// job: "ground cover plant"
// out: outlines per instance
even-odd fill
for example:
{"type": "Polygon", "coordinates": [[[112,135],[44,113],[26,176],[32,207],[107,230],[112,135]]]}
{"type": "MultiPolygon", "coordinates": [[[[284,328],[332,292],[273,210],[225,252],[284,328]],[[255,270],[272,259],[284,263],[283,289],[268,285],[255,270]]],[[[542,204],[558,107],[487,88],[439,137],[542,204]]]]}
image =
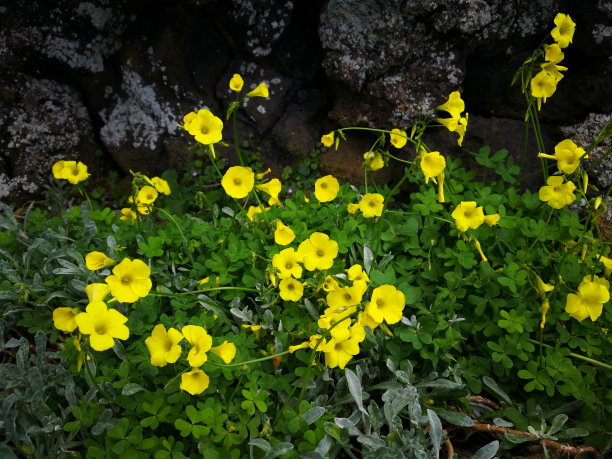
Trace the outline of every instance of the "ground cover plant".
{"type": "Polygon", "coordinates": [[[255,158],[238,144],[234,125],[243,98],[270,96],[264,82],[248,93],[239,74],[228,83],[237,96],[223,119],[204,109],[185,115],[183,127],[198,145],[195,174],[170,171],[152,178],[133,171],[132,191],[121,211],[111,210],[106,201],[88,196],[86,164],[67,160],[54,164],[45,206],[31,206],[20,213],[6,206],[0,218],[0,299],[3,303],[0,420],[2,456],[161,458],[204,457],[460,457],[466,450],[480,459],[531,454],[598,457],[610,450],[610,339],[609,276],[612,266],[609,243],[603,242],[597,224],[611,190],[597,196],[582,165],[591,150],[610,135],[610,125],[583,150],[567,138],[557,145],[553,156],[544,150],[537,115],[563,77],[563,51],[571,42],[575,25],[567,15],[558,14],[551,35],[554,43],[543,43],[518,71],[514,81],[525,96],[527,129],[537,140],[541,159],[543,184],[537,193],[518,189],[524,172],[503,149],[493,153],[486,145],[474,154],[476,161],[497,178],[485,184],[456,160],[431,149],[421,140],[426,129],[445,128],[457,133],[460,146],[469,123],[462,96],[456,91],[432,113],[422,113],[417,123],[388,131],[356,127],[338,129],[321,137],[323,148],[334,148],[357,129],[373,132],[373,145],[364,155],[364,184],[360,188],[326,175],[313,182],[270,179],[255,158]],[[404,166],[402,179],[391,186],[378,186],[370,173],[391,164],[404,166]],[[231,166],[217,157],[225,135],[232,138],[239,163],[231,166]],[[397,199],[405,182],[416,189],[406,201],[397,199]],[[569,208],[580,197],[585,204],[580,212],[569,208]]]}

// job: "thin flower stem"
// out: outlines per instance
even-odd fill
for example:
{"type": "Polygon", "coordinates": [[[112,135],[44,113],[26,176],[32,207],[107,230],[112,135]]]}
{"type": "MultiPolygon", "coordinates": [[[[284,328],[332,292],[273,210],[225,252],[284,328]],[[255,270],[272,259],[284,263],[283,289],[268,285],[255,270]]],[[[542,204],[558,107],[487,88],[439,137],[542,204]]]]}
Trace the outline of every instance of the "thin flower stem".
{"type": "Polygon", "coordinates": [[[172,216],[172,215],[167,212],[163,209],[161,208],[157,208],[157,210],[163,213],[174,223],[178,230],[181,235],[183,242],[183,247],[190,260],[192,266],[195,262],[191,253],[189,249],[189,246],[186,238],[182,230],[176,221],[172,216]]]}
{"type": "Polygon", "coordinates": [[[80,183],[78,186],[79,190],[85,197],[88,203],[90,210],[90,212],[92,215],[93,218],[93,208],[89,197],[84,187],[81,187],[80,183]]]}
{"type": "Polygon", "coordinates": [[[519,177],[521,177],[523,172],[527,154],[528,144],[529,124],[525,123],[524,143],[519,174],[519,177]]]}
{"type": "Polygon", "coordinates": [[[232,114],[232,125],[233,139],[238,158],[239,162],[241,166],[244,166],[245,162],[238,144],[237,133],[237,125],[236,118],[237,110],[234,110],[232,114]]]}
{"type": "Polygon", "coordinates": [[[549,215],[544,226],[540,232],[536,237],[531,245],[527,251],[528,252],[530,252],[538,241],[540,237],[544,232],[552,216],[554,210],[555,209],[551,208],[549,215]]]}
{"type": "MultiPolygon", "coordinates": [[[[605,363],[588,357],[571,352],[567,355],[585,361],[594,365],[602,367],[612,371],[612,365],[607,364],[605,363]]],[[[553,346],[542,342],[542,346],[553,349],[555,347],[553,346]]],[[[534,344],[538,344],[539,342],[530,338],[528,341],[534,344]]]]}
{"type": "MultiPolygon", "coordinates": [[[[357,130],[373,132],[381,133],[386,134],[391,134],[392,132],[388,130],[371,128],[361,127],[346,127],[348,128],[343,128],[336,130],[340,132],[341,132],[349,130],[357,130]]],[[[404,135],[397,133],[392,133],[398,137],[403,137],[405,138],[414,145],[416,146],[418,143],[413,140],[406,135],[404,135]]]]}
{"type": "Polygon", "coordinates": [[[276,358],[290,353],[290,351],[288,350],[277,354],[273,354],[269,356],[247,361],[235,363],[227,364],[221,364],[213,362],[209,360],[208,363],[215,365],[215,366],[228,368],[231,367],[237,367],[250,364],[268,360],[276,358]]]}
{"type": "Polygon", "coordinates": [[[167,294],[163,292],[158,292],[150,293],[150,295],[164,297],[183,296],[188,295],[208,292],[212,291],[229,290],[237,290],[242,291],[259,293],[259,290],[253,289],[254,288],[238,287],[227,286],[225,287],[213,287],[192,291],[175,293],[171,293],[167,294]]]}

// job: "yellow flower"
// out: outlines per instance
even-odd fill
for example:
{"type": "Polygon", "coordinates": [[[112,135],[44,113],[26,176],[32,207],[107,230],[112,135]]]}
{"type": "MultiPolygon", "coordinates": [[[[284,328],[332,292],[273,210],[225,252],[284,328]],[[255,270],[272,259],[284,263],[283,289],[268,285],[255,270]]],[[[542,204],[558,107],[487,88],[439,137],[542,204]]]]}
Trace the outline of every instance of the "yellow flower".
{"type": "MultiPolygon", "coordinates": [[[[349,330],[341,336],[333,337],[320,349],[324,352],[325,358],[325,363],[328,368],[333,368],[338,367],[342,370],[352,358],[359,353],[359,340],[355,338],[351,337],[349,330]]],[[[334,329],[335,331],[339,326],[334,329]]]]}
{"type": "Polygon", "coordinates": [[[367,326],[372,330],[374,330],[379,324],[380,326],[380,322],[375,321],[368,313],[364,311],[364,312],[360,313],[358,317],[358,323],[359,323],[363,326],[367,326]]]}
{"type": "Polygon", "coordinates": [[[123,221],[127,222],[129,221],[133,223],[136,219],[137,218],[137,214],[130,208],[122,208],[121,211],[122,216],[119,218],[123,221]]]}
{"type": "Polygon", "coordinates": [[[60,307],[53,310],[53,322],[56,329],[67,332],[72,332],[77,326],[76,317],[78,313],[78,308],[60,307]]]}
{"type": "Polygon", "coordinates": [[[335,280],[333,276],[329,275],[328,275],[325,280],[322,287],[324,291],[329,292],[333,291],[339,288],[341,288],[340,287],[339,283],[335,280]]]}
{"type": "Polygon", "coordinates": [[[210,348],[210,352],[211,352],[223,360],[227,364],[231,362],[234,358],[236,354],[236,349],[235,344],[227,341],[225,341],[220,345],[210,348]]]}
{"type": "Polygon", "coordinates": [[[554,289],[554,286],[551,284],[545,283],[540,277],[536,275],[537,286],[538,294],[542,299],[546,299],[546,294],[554,289]]]}
{"type": "Polygon", "coordinates": [[[259,339],[261,335],[264,330],[263,330],[261,325],[257,325],[243,324],[242,327],[246,329],[251,329],[251,330],[255,335],[257,339],[259,339]]]}
{"type": "Polygon", "coordinates": [[[337,179],[331,175],[327,175],[318,179],[315,183],[315,196],[319,202],[329,202],[335,199],[339,190],[339,183],[337,179]]]}
{"type": "Polygon", "coordinates": [[[148,205],[153,203],[157,199],[158,195],[157,190],[153,187],[147,185],[141,188],[137,196],[137,201],[139,205],[148,205]]]}
{"type": "MultiPolygon", "coordinates": [[[[560,171],[566,174],[572,174],[580,164],[581,158],[585,153],[584,149],[578,147],[574,142],[569,139],[565,139],[555,146],[555,152],[554,156],[541,153],[538,153],[538,157],[553,159],[557,161],[557,166],[560,171]]],[[[586,154],[584,158],[587,158],[586,154]]]]}
{"type": "Polygon", "coordinates": [[[609,288],[609,281],[594,275],[592,279],[590,275],[584,278],[578,289],[578,294],[569,294],[567,298],[566,307],[566,312],[580,322],[589,316],[593,322],[601,315],[603,308],[603,304],[607,303],[610,299],[609,288]]]}
{"type": "Polygon", "coordinates": [[[257,190],[262,190],[270,196],[268,203],[269,205],[280,204],[278,197],[281,191],[282,185],[279,179],[275,178],[264,184],[256,185],[257,190]]]}
{"type": "Polygon", "coordinates": [[[88,298],[89,302],[98,301],[103,301],[110,292],[110,288],[109,288],[108,284],[102,283],[93,283],[85,286],[85,291],[88,298]]]}
{"type": "Polygon", "coordinates": [[[207,357],[206,352],[208,352],[212,345],[212,338],[203,327],[194,325],[187,325],[182,328],[182,334],[192,347],[189,352],[187,358],[189,364],[193,367],[198,367],[207,361],[207,357]]]}
{"type": "Polygon", "coordinates": [[[171,191],[169,185],[167,181],[159,177],[153,177],[151,180],[157,192],[167,195],[171,194],[171,191]]]}
{"type": "Polygon", "coordinates": [[[542,304],[541,306],[542,314],[540,326],[542,328],[544,328],[545,323],[546,319],[546,314],[549,309],[550,305],[548,299],[545,299],[542,304]]]}
{"type": "Polygon", "coordinates": [[[465,113],[465,117],[461,117],[455,130],[456,133],[459,134],[458,141],[458,145],[461,146],[462,144],[467,127],[468,117],[468,113],[465,113]]]}
{"type": "Polygon", "coordinates": [[[371,171],[376,171],[384,167],[384,161],[381,154],[369,151],[363,155],[365,161],[364,162],[366,170],[371,171]]]}
{"type": "Polygon", "coordinates": [[[565,76],[560,72],[569,70],[568,68],[563,66],[558,65],[552,62],[541,63],[541,68],[555,78],[557,83],[565,76]]]}
{"type": "Polygon", "coordinates": [[[326,134],[321,137],[321,142],[325,147],[330,148],[334,143],[334,133],[333,131],[327,134],[326,134]]]}
{"type": "Polygon", "coordinates": [[[52,171],[55,178],[68,180],[71,184],[75,185],[82,181],[86,180],[90,175],[87,171],[87,166],[81,162],[71,161],[59,161],[53,165],[52,171]]]}
{"type": "Polygon", "coordinates": [[[258,214],[263,211],[262,210],[259,206],[249,206],[249,208],[247,212],[247,216],[250,221],[253,221],[257,214],[258,214]]]}
{"type": "Polygon", "coordinates": [[[188,131],[191,124],[193,120],[197,119],[197,114],[194,112],[190,112],[183,117],[183,124],[184,122],[183,128],[188,131]]]}
{"type": "Polygon", "coordinates": [[[61,160],[53,164],[52,168],[52,172],[53,176],[57,179],[65,179],[62,175],[62,171],[64,166],[65,161],[61,160]]]}
{"type": "Polygon", "coordinates": [[[278,269],[279,273],[278,275],[280,279],[291,277],[300,278],[302,274],[302,268],[299,264],[302,260],[302,256],[292,248],[286,248],[279,253],[274,255],[272,259],[272,263],[274,268],[278,269]]]}
{"type": "Polygon", "coordinates": [[[279,220],[277,220],[276,227],[274,234],[274,238],[276,243],[280,245],[287,245],[291,243],[295,239],[295,235],[292,229],[284,224],[279,220]]]}
{"type": "Polygon", "coordinates": [[[383,320],[389,324],[393,324],[400,321],[405,304],[405,297],[402,291],[398,290],[393,286],[389,285],[383,285],[373,290],[371,300],[366,306],[365,311],[373,320],[379,323],[383,323],[383,320]]]}
{"type": "Polygon", "coordinates": [[[95,301],[88,304],[86,308],[86,312],[79,313],[76,317],[76,322],[79,328],[79,332],[83,334],[90,335],[90,343],[93,350],[102,351],[112,348],[114,344],[114,337],[126,341],[129,337],[129,331],[128,327],[124,325],[128,318],[117,311],[113,309],[108,309],[105,303],[101,301],[95,301]]]}
{"type": "Polygon", "coordinates": [[[192,395],[197,395],[201,393],[208,388],[209,384],[209,378],[201,369],[197,368],[193,368],[192,370],[181,375],[181,380],[180,389],[185,391],[192,395]]]}
{"type": "Polygon", "coordinates": [[[612,274],[612,259],[604,256],[602,256],[598,259],[604,264],[605,268],[605,273],[606,275],[610,275],[611,272],[612,274]]]}
{"type": "Polygon", "coordinates": [[[545,60],[554,63],[558,63],[564,59],[564,54],[558,44],[554,43],[556,44],[551,44],[545,45],[545,60]]]}
{"type": "Polygon", "coordinates": [[[355,264],[346,270],[347,274],[349,280],[355,282],[369,282],[369,277],[363,269],[361,265],[355,264]]]}
{"type": "Polygon", "coordinates": [[[500,219],[500,215],[498,214],[490,214],[492,215],[487,215],[484,217],[484,221],[488,226],[492,226],[497,225],[497,224],[500,219]]]}
{"type": "Polygon", "coordinates": [[[576,23],[574,23],[569,15],[558,13],[554,20],[556,27],[551,31],[551,35],[560,48],[566,48],[572,41],[575,30],[576,23]]]}
{"type": "Polygon", "coordinates": [[[365,218],[372,218],[376,216],[381,216],[383,210],[384,204],[384,197],[377,193],[366,193],[359,202],[358,206],[362,213],[365,218]]]}
{"type": "Polygon", "coordinates": [[[446,166],[446,162],[444,157],[437,151],[427,153],[422,151],[421,157],[420,166],[426,179],[426,184],[429,178],[433,178],[439,176],[443,171],[446,166]]]}
{"type": "Polygon", "coordinates": [[[338,288],[328,293],[326,300],[327,304],[332,311],[343,310],[348,307],[357,305],[361,302],[364,292],[365,292],[359,283],[351,287],[344,287],[338,288]]]}
{"type": "Polygon", "coordinates": [[[199,109],[196,117],[192,117],[190,122],[185,124],[187,131],[194,136],[196,141],[206,145],[210,145],[218,142],[222,140],[222,135],[223,123],[221,119],[215,116],[207,109],[199,109]]]}
{"type": "Polygon", "coordinates": [[[120,302],[132,303],[143,297],[147,296],[152,286],[150,275],[150,268],[142,261],[137,259],[132,261],[126,258],[112,269],[113,274],[106,277],[105,281],[109,285],[112,295],[120,302]]]}
{"type": "Polygon", "coordinates": [[[390,136],[390,142],[395,148],[399,149],[403,147],[407,142],[407,136],[405,131],[398,129],[394,128],[396,129],[392,129],[390,136]]]}
{"type": "Polygon", "coordinates": [[[577,187],[570,181],[564,183],[564,178],[560,176],[550,176],[547,180],[547,186],[540,187],[539,194],[539,199],[545,202],[553,208],[560,209],[567,205],[573,203],[576,197],[573,192],[577,187]]]}
{"type": "Polygon", "coordinates": [[[94,271],[106,267],[114,265],[116,261],[108,257],[102,252],[94,251],[86,255],[85,259],[86,265],[88,269],[94,271]]]}
{"type": "Polygon", "coordinates": [[[298,248],[298,252],[302,257],[305,268],[310,271],[317,269],[322,270],[329,269],[333,264],[334,259],[338,254],[338,244],[336,241],[329,239],[329,236],[320,232],[313,232],[309,238],[301,243],[298,248]]]}
{"type": "Polygon", "coordinates": [[[467,202],[461,202],[455,209],[452,214],[452,216],[455,220],[457,230],[464,232],[469,228],[476,229],[484,223],[485,219],[482,206],[477,207],[476,202],[472,201],[467,202]]]}
{"type": "Polygon", "coordinates": [[[437,177],[438,185],[438,201],[439,203],[443,203],[445,202],[444,189],[444,181],[445,177],[444,173],[442,173],[437,177]]]}
{"type": "Polygon", "coordinates": [[[458,145],[461,146],[466,131],[468,119],[468,113],[465,113],[465,117],[443,118],[437,118],[436,120],[444,126],[451,132],[456,132],[459,136],[458,141],[458,145]]]}
{"type": "Polygon", "coordinates": [[[465,110],[465,104],[460,95],[459,91],[453,91],[449,96],[448,100],[443,104],[437,107],[437,110],[442,111],[448,112],[451,116],[451,118],[460,118],[461,113],[465,110]]]}
{"type": "Polygon", "coordinates": [[[239,74],[233,74],[229,84],[230,89],[236,92],[240,92],[242,89],[244,82],[242,78],[239,74]]]}
{"type": "Polygon", "coordinates": [[[476,248],[480,255],[483,262],[487,262],[488,260],[482,250],[480,243],[477,239],[474,239],[474,243],[476,248]]]}
{"type": "Polygon", "coordinates": [[[265,97],[265,98],[269,97],[269,92],[268,88],[265,83],[262,82],[253,90],[246,94],[247,99],[248,98],[255,97],[265,97]]]}
{"type": "Polygon", "coordinates": [[[302,283],[295,279],[291,277],[280,280],[279,284],[280,296],[283,300],[288,301],[298,301],[303,295],[303,291],[304,287],[302,283]]]}
{"type": "Polygon", "coordinates": [[[359,209],[359,205],[354,203],[351,203],[347,204],[347,212],[351,214],[355,214],[359,209]]]}
{"type": "Polygon", "coordinates": [[[239,166],[232,166],[227,170],[222,179],[222,185],[226,193],[230,196],[238,199],[246,197],[252,189],[254,185],[254,174],[251,168],[239,166]]]}
{"type": "Polygon", "coordinates": [[[151,355],[151,364],[155,366],[162,367],[169,363],[175,363],[181,355],[182,349],[179,343],[183,339],[183,335],[178,330],[171,328],[167,331],[163,324],[159,324],[154,327],[150,337],[145,339],[145,343],[151,355]]]}
{"type": "Polygon", "coordinates": [[[557,79],[546,71],[542,70],[537,74],[533,77],[530,83],[531,87],[531,92],[532,96],[538,99],[538,111],[541,107],[541,102],[546,102],[546,98],[551,97],[555,92],[557,83],[557,79]]]}

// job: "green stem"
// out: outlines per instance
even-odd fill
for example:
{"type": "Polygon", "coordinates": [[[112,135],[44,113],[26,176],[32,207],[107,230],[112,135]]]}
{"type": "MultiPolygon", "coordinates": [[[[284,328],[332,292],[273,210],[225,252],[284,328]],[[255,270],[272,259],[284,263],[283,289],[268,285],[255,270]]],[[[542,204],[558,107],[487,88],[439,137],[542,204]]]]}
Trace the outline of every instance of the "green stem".
{"type": "Polygon", "coordinates": [[[170,214],[163,209],[161,208],[157,208],[157,210],[163,213],[174,223],[178,230],[182,238],[183,243],[183,247],[190,260],[192,265],[195,263],[192,255],[189,249],[188,243],[186,238],[183,232],[178,224],[171,214],[170,214]]]}
{"type": "Polygon", "coordinates": [[[540,237],[544,232],[552,216],[554,210],[555,209],[551,208],[550,212],[545,224],[540,232],[536,237],[531,245],[527,251],[528,252],[530,252],[533,248],[539,239],[540,237]]]}
{"type": "Polygon", "coordinates": [[[226,290],[237,290],[242,291],[259,293],[259,291],[255,289],[243,287],[236,287],[229,286],[225,287],[211,287],[194,291],[183,292],[175,293],[171,293],[167,294],[162,292],[153,292],[149,294],[153,296],[167,297],[182,296],[194,294],[203,293],[211,291],[226,290]]]}
{"type": "Polygon", "coordinates": [[[243,362],[227,364],[221,364],[213,362],[209,360],[208,363],[212,364],[219,367],[223,367],[227,368],[232,367],[237,367],[250,364],[268,360],[276,358],[290,353],[290,351],[288,350],[283,352],[265,357],[260,358],[243,362]]]}
{"type": "Polygon", "coordinates": [[[93,208],[89,197],[84,187],[81,187],[79,184],[79,189],[80,191],[85,197],[88,203],[90,210],[91,215],[92,213],[92,219],[93,217],[93,208]]]}
{"type": "MultiPolygon", "coordinates": [[[[570,352],[568,355],[570,356],[587,362],[607,369],[612,371],[612,365],[607,364],[597,360],[581,355],[570,352]]],[[[541,343],[544,347],[553,349],[554,346],[545,343],[541,343]]],[[[528,339],[528,341],[534,344],[539,344],[538,340],[528,339]]]]}
{"type": "Polygon", "coordinates": [[[232,126],[233,138],[235,147],[240,165],[244,167],[244,159],[242,155],[242,153],[238,145],[237,132],[237,125],[236,118],[237,110],[234,110],[232,114],[232,126]]]}
{"type": "Polygon", "coordinates": [[[528,146],[528,142],[529,124],[525,123],[524,144],[523,148],[523,152],[521,162],[519,176],[520,178],[522,175],[526,158],[528,146]]]}
{"type": "Polygon", "coordinates": [[[86,346],[85,353],[84,364],[86,371],[90,378],[93,384],[96,388],[99,393],[105,397],[112,403],[117,406],[121,408],[125,408],[120,404],[116,401],[116,397],[111,396],[104,390],[97,383],[88,363],[89,349],[89,345],[84,345],[86,346]]]}

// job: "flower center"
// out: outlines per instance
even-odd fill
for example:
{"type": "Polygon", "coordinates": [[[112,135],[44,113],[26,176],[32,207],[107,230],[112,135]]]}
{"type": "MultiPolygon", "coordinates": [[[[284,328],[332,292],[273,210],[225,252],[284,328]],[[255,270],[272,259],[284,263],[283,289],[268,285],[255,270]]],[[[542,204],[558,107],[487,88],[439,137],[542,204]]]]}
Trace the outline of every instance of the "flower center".
{"type": "Polygon", "coordinates": [[[286,269],[292,269],[292,265],[291,263],[287,263],[286,265],[286,269]]]}
{"type": "Polygon", "coordinates": [[[382,300],[378,299],[376,302],[376,305],[379,307],[383,306],[383,304],[384,304],[382,300]]]}
{"type": "Polygon", "coordinates": [[[472,212],[473,211],[469,210],[464,212],[464,216],[468,218],[471,216],[472,212]]]}
{"type": "Polygon", "coordinates": [[[72,171],[72,175],[76,175],[75,176],[79,174],[79,172],[77,168],[73,168],[72,171]]]}
{"type": "Polygon", "coordinates": [[[334,347],[334,348],[336,351],[340,351],[342,350],[342,346],[341,343],[336,343],[334,347]]]}
{"type": "Polygon", "coordinates": [[[173,345],[171,341],[169,340],[167,340],[165,344],[165,350],[166,352],[170,352],[171,350],[173,345]]]}
{"type": "Polygon", "coordinates": [[[102,323],[103,324],[97,324],[95,328],[95,333],[99,334],[100,335],[105,335],[106,333],[106,325],[102,323]]]}
{"type": "Polygon", "coordinates": [[[234,179],[234,184],[237,185],[241,185],[242,181],[241,183],[241,179],[237,178],[234,179]]]}
{"type": "Polygon", "coordinates": [[[324,255],[324,251],[323,251],[319,249],[318,251],[317,249],[316,255],[320,257],[323,257],[324,255]]]}
{"type": "Polygon", "coordinates": [[[126,275],[125,275],[121,278],[121,282],[124,284],[130,284],[132,280],[130,276],[126,275]]]}
{"type": "Polygon", "coordinates": [[[321,182],[321,188],[326,189],[327,187],[327,183],[323,182],[322,184],[321,182]]]}
{"type": "Polygon", "coordinates": [[[376,205],[377,204],[373,201],[370,201],[369,204],[370,207],[375,207],[376,205]]]}
{"type": "Polygon", "coordinates": [[[287,286],[287,289],[290,290],[294,290],[295,288],[294,284],[293,283],[289,283],[287,286]]]}

